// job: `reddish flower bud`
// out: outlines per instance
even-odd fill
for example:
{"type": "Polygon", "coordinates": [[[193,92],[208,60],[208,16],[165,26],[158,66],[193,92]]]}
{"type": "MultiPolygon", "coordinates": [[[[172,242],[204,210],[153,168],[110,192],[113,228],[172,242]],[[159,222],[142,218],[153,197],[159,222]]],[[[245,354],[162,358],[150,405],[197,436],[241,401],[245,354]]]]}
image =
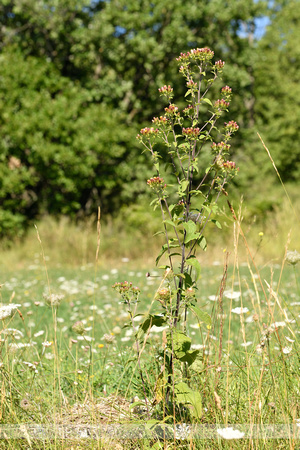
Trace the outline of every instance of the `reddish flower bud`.
{"type": "Polygon", "coordinates": [[[224,124],[225,126],[225,131],[228,133],[232,133],[238,130],[239,128],[239,127],[235,121],[229,121],[229,122],[224,124]]]}
{"type": "Polygon", "coordinates": [[[198,137],[200,133],[200,129],[198,128],[189,127],[187,128],[183,128],[182,131],[183,135],[190,137],[196,138],[198,137]]]}
{"type": "Polygon", "coordinates": [[[165,111],[167,115],[177,115],[178,113],[178,107],[176,105],[172,104],[169,105],[169,106],[165,108],[165,111]]]}
{"type": "Polygon", "coordinates": [[[173,88],[170,85],[166,86],[168,85],[164,85],[164,86],[158,89],[161,94],[169,94],[173,92],[173,88]]]}
{"type": "Polygon", "coordinates": [[[163,178],[156,176],[158,177],[153,177],[147,180],[147,185],[153,189],[157,191],[162,190],[166,188],[166,185],[163,178]]]}
{"type": "Polygon", "coordinates": [[[223,68],[225,64],[225,62],[221,60],[220,60],[216,62],[215,63],[215,68],[218,70],[224,69],[223,68]]]}
{"type": "Polygon", "coordinates": [[[227,109],[229,105],[229,102],[227,102],[223,99],[217,99],[219,100],[215,101],[214,105],[215,109],[223,111],[221,110],[223,110],[227,109]]]}

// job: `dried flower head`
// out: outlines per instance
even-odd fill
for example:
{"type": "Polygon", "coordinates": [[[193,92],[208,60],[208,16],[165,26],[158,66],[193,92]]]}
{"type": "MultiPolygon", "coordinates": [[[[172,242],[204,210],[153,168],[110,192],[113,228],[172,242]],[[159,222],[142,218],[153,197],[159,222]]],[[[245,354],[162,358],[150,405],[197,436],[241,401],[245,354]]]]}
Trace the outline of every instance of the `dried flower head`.
{"type": "Polygon", "coordinates": [[[105,342],[105,343],[109,345],[114,343],[115,339],[115,336],[111,334],[104,334],[103,339],[105,342]]]}
{"type": "Polygon", "coordinates": [[[84,325],[82,321],[78,321],[74,323],[72,327],[72,330],[76,333],[80,335],[83,335],[85,332],[86,331],[84,325]]]}
{"type": "Polygon", "coordinates": [[[295,250],[293,251],[287,251],[286,256],[286,258],[285,258],[288,263],[292,265],[296,265],[300,260],[300,253],[295,250]]]}
{"type": "Polygon", "coordinates": [[[64,295],[62,294],[44,294],[43,297],[47,305],[51,307],[58,307],[64,297],[64,295]]]}
{"type": "Polygon", "coordinates": [[[27,398],[23,398],[20,403],[20,406],[22,409],[27,411],[32,409],[32,405],[28,399],[27,398]]]}

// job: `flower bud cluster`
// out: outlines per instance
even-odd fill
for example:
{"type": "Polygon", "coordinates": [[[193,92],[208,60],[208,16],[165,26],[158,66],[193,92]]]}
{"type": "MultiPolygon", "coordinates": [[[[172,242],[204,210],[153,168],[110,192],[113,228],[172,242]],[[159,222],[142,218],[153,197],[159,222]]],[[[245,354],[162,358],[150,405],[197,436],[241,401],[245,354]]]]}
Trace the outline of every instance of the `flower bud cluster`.
{"type": "Polygon", "coordinates": [[[231,146],[229,145],[231,144],[227,144],[222,141],[219,143],[213,143],[211,146],[212,150],[217,153],[219,154],[224,153],[222,154],[229,152],[231,146]]]}
{"type": "Polygon", "coordinates": [[[223,168],[226,169],[232,170],[236,169],[236,163],[232,161],[225,161],[227,162],[223,162],[223,168]]]}
{"type": "Polygon", "coordinates": [[[239,128],[239,127],[235,121],[230,121],[227,123],[225,123],[225,128],[224,126],[226,133],[230,134],[238,130],[239,128]]]}
{"type": "Polygon", "coordinates": [[[228,101],[229,100],[230,100],[232,92],[232,89],[228,86],[227,85],[225,86],[221,89],[221,93],[224,99],[228,101]]]}
{"type": "Polygon", "coordinates": [[[169,106],[165,108],[166,115],[173,116],[178,115],[178,107],[176,105],[172,104],[169,105],[169,106]]]}
{"type": "Polygon", "coordinates": [[[142,129],[141,128],[140,132],[142,136],[151,136],[156,135],[159,131],[159,130],[152,127],[146,127],[142,129]]]}
{"type": "Polygon", "coordinates": [[[200,129],[198,127],[194,128],[193,127],[189,127],[187,128],[183,128],[182,131],[183,135],[194,138],[196,138],[198,137],[200,133],[200,129]]]}
{"type": "Polygon", "coordinates": [[[222,70],[225,64],[225,62],[221,60],[218,61],[214,63],[216,64],[214,65],[217,70],[222,70]]]}
{"type": "Polygon", "coordinates": [[[229,101],[228,103],[227,101],[223,99],[219,99],[215,101],[214,104],[215,109],[219,111],[222,111],[227,109],[229,105],[229,101]]]}
{"type": "Polygon", "coordinates": [[[158,177],[153,177],[147,180],[147,185],[153,189],[165,189],[166,187],[166,185],[163,178],[156,176],[158,177]]]}
{"type": "Polygon", "coordinates": [[[183,109],[183,113],[186,115],[190,115],[194,113],[194,107],[192,105],[188,105],[187,107],[183,109]]]}
{"type": "Polygon", "coordinates": [[[171,294],[169,289],[167,288],[160,288],[156,293],[154,299],[155,297],[155,300],[160,302],[163,306],[166,306],[166,303],[170,301],[171,294]]]}
{"type": "Polygon", "coordinates": [[[164,85],[164,86],[158,89],[158,91],[162,94],[169,94],[173,92],[173,88],[170,85],[166,86],[168,85],[164,85]]]}
{"type": "Polygon", "coordinates": [[[186,289],[185,292],[185,297],[187,300],[195,297],[195,289],[192,287],[190,287],[186,289]]]}
{"type": "Polygon", "coordinates": [[[194,80],[190,78],[190,80],[189,78],[186,84],[188,88],[197,88],[197,86],[198,86],[196,82],[194,82],[194,80]]]}
{"type": "Polygon", "coordinates": [[[168,123],[168,119],[164,116],[159,116],[161,117],[155,117],[152,119],[152,123],[154,123],[156,125],[164,125],[168,123]]]}
{"type": "Polygon", "coordinates": [[[138,294],[140,293],[140,289],[137,287],[133,286],[132,282],[125,281],[123,282],[117,282],[112,286],[115,290],[121,294],[126,293],[131,293],[138,294]]]}
{"type": "Polygon", "coordinates": [[[179,62],[183,62],[185,63],[191,61],[198,61],[205,62],[209,61],[213,58],[214,54],[214,52],[207,47],[202,48],[193,49],[189,52],[185,53],[181,53],[179,57],[175,59],[179,62]]]}

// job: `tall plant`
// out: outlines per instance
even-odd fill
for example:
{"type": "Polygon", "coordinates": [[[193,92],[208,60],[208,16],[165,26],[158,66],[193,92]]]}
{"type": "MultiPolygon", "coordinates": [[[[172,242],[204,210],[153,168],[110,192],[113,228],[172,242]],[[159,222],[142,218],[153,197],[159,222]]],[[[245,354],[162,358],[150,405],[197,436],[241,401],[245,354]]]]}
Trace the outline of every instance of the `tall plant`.
{"type": "MultiPolygon", "coordinates": [[[[197,258],[197,250],[206,250],[205,230],[209,222],[221,229],[220,223],[216,219],[218,212],[218,201],[223,193],[227,197],[227,186],[238,171],[234,162],[229,159],[231,137],[238,129],[236,122],[230,121],[218,128],[218,124],[223,112],[228,110],[232,91],[228,86],[223,87],[219,98],[213,100],[209,98],[212,87],[221,74],[225,63],[221,60],[213,62],[214,52],[208,48],[198,48],[182,54],[176,59],[180,66],[179,71],[185,79],[187,90],[185,97],[188,105],[182,110],[173,102],[173,88],[168,84],[159,89],[160,94],[166,98],[168,103],[162,116],[153,118],[151,127],[143,128],[137,137],[151,157],[155,173],[147,182],[154,195],[153,206],[161,210],[163,232],[165,236],[165,242],[156,260],[157,265],[164,254],[167,258],[165,265],[159,267],[165,270],[162,282],[155,295],[155,299],[161,306],[162,310],[161,314],[148,314],[136,335],[138,339],[154,325],[168,327],[163,355],[164,359],[163,372],[166,378],[164,398],[168,404],[171,400],[170,393],[178,402],[190,404],[192,413],[198,418],[201,414],[201,399],[197,392],[193,392],[185,381],[174,379],[174,363],[178,360],[185,371],[195,360],[199,351],[191,349],[191,341],[186,332],[187,312],[191,311],[200,320],[210,326],[210,317],[196,305],[197,282],[200,274],[200,264],[197,258]],[[201,168],[202,154],[207,153],[208,166],[201,168]],[[162,143],[166,148],[165,153],[156,149],[162,147],[162,143]]],[[[114,286],[122,294],[121,283],[114,286]]]]}

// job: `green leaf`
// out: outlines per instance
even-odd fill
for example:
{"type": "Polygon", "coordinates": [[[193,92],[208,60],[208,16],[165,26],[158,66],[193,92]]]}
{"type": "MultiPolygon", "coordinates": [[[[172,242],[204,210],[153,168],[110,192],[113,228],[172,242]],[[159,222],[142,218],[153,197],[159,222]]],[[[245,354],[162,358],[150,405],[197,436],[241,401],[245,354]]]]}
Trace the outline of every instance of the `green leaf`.
{"type": "Polygon", "coordinates": [[[199,350],[197,350],[189,351],[191,350],[187,351],[183,357],[179,358],[181,360],[179,361],[185,362],[189,365],[188,366],[192,365],[196,359],[199,353],[199,350]]]}
{"type": "Polygon", "coordinates": [[[154,314],[148,314],[144,321],[140,324],[139,329],[137,335],[137,340],[141,337],[143,333],[147,333],[148,330],[153,326],[161,327],[166,324],[165,317],[160,315],[154,314]]]}
{"type": "Polygon", "coordinates": [[[213,219],[210,221],[212,222],[220,229],[222,229],[222,226],[221,225],[217,220],[213,219]]]}
{"type": "Polygon", "coordinates": [[[185,355],[190,349],[191,343],[191,339],[182,332],[183,331],[177,330],[173,330],[173,332],[171,335],[170,331],[167,335],[167,340],[168,346],[171,350],[173,349],[175,356],[179,359],[185,356],[185,355]]]}
{"type": "Polygon", "coordinates": [[[204,322],[209,328],[211,325],[211,319],[210,315],[206,312],[201,310],[198,306],[194,305],[190,305],[188,309],[192,311],[195,315],[199,321],[200,322],[204,322]]]}
{"type": "Polygon", "coordinates": [[[193,281],[191,276],[188,272],[184,272],[185,277],[184,278],[184,284],[186,289],[187,289],[193,285],[193,281]]]}
{"type": "Polygon", "coordinates": [[[180,187],[182,191],[185,191],[189,185],[189,181],[187,180],[183,180],[182,182],[181,180],[180,187]]]}
{"type": "Polygon", "coordinates": [[[177,226],[174,222],[168,219],[164,220],[163,222],[171,226],[176,228],[177,226]]]}
{"type": "Polygon", "coordinates": [[[186,264],[192,266],[195,270],[195,280],[196,282],[199,278],[201,272],[201,268],[200,264],[196,258],[195,256],[192,256],[186,260],[186,264]]]}
{"type": "Polygon", "coordinates": [[[207,247],[207,242],[204,236],[200,236],[202,237],[199,240],[199,244],[201,248],[205,251],[206,251],[207,247]]]}
{"type": "Polygon", "coordinates": [[[156,259],[156,265],[157,265],[159,261],[165,252],[170,248],[177,248],[181,246],[178,243],[177,239],[173,239],[172,241],[170,238],[169,245],[167,243],[163,245],[159,254],[156,259]]]}
{"type": "Polygon", "coordinates": [[[175,384],[175,388],[174,390],[177,401],[185,405],[192,405],[191,412],[195,418],[201,418],[202,414],[202,401],[200,393],[196,391],[193,391],[186,383],[182,382],[175,384]]]}
{"type": "Polygon", "coordinates": [[[196,232],[196,225],[193,221],[189,220],[188,222],[185,222],[182,224],[186,232],[185,241],[183,242],[187,243],[191,241],[199,238],[200,234],[199,232],[196,232]]]}

